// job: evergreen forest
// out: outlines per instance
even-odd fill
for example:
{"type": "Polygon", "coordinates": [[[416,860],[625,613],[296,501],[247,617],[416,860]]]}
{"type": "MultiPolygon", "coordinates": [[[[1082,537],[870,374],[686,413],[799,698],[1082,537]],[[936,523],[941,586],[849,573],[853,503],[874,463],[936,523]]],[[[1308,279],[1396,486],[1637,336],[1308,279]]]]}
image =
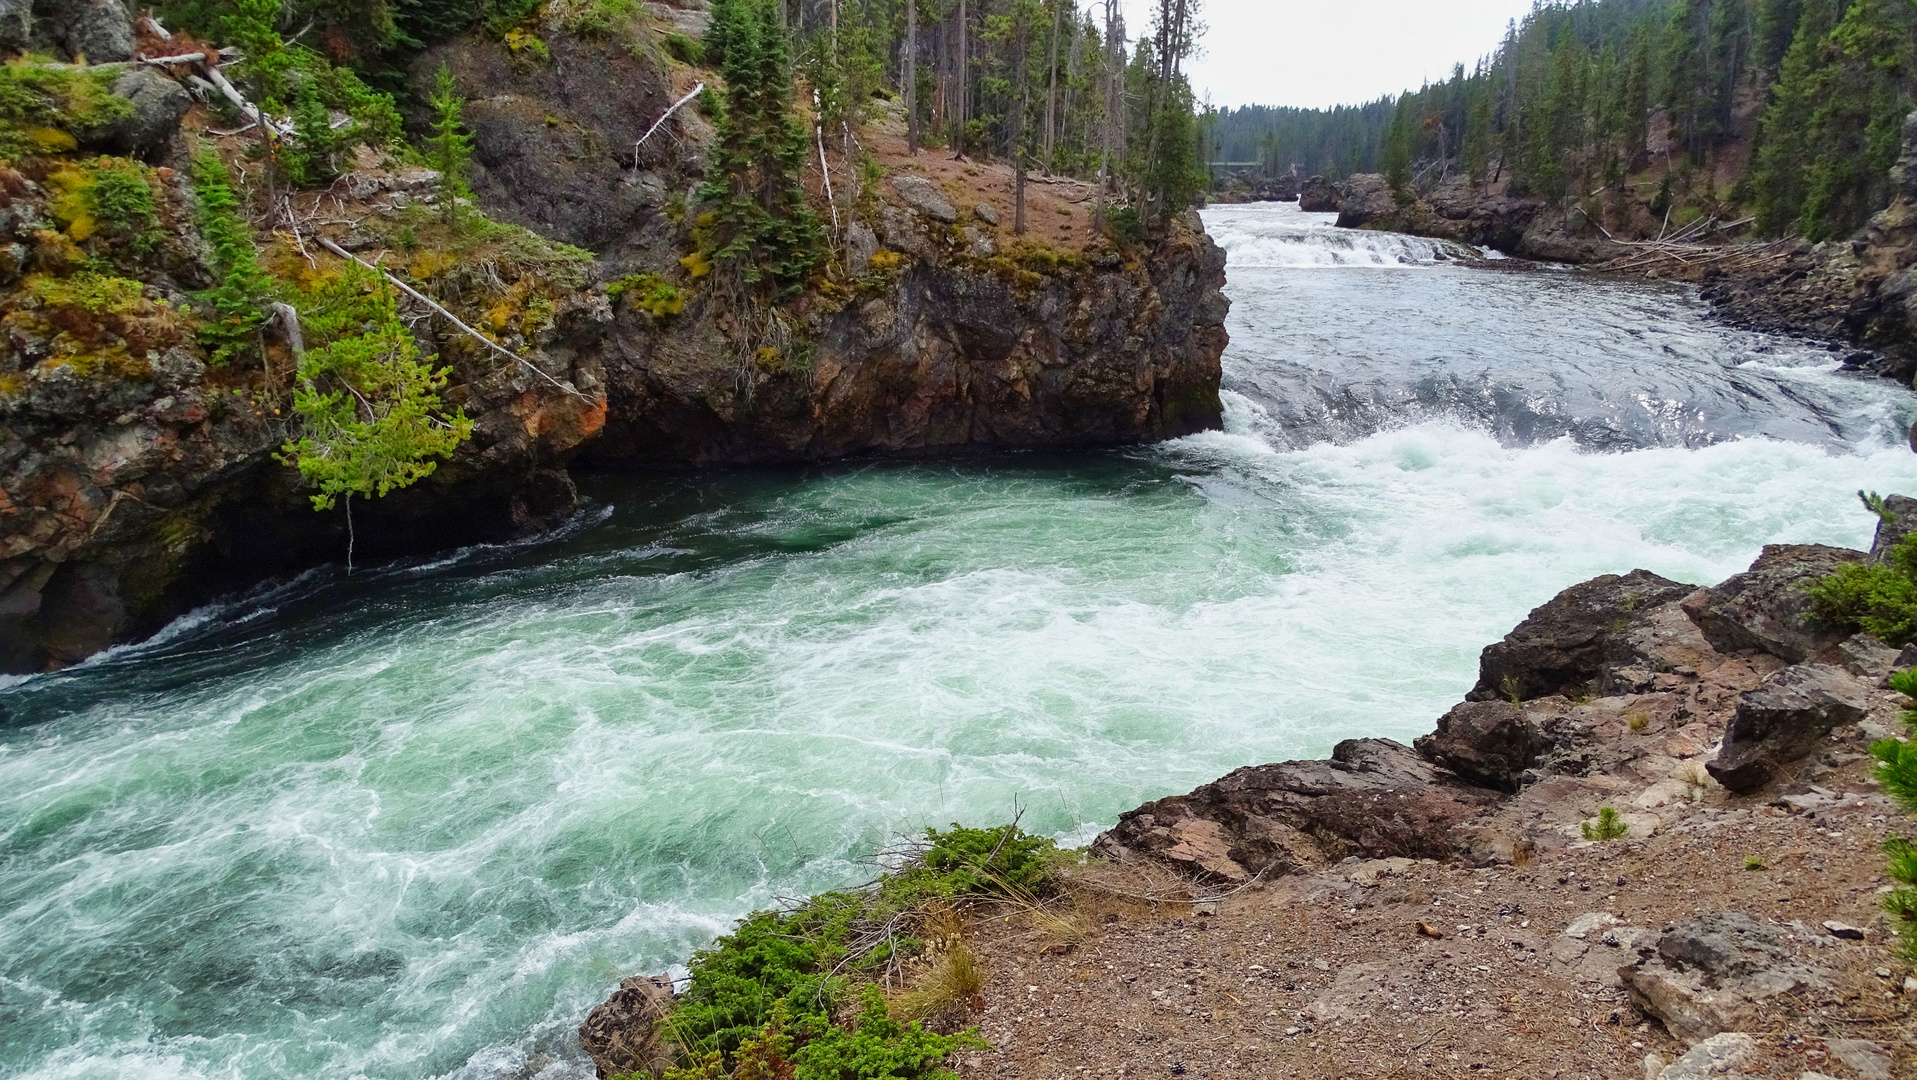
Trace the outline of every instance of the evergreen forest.
{"type": "Polygon", "coordinates": [[[1616,194],[1625,177],[1655,174],[1658,199],[1742,211],[1766,235],[1798,234],[1814,239],[1849,235],[1889,201],[1889,177],[1917,77],[1917,5],[1900,0],[1553,0],[1512,23],[1498,48],[1469,69],[1459,64],[1449,78],[1393,98],[1329,110],[1250,106],[1207,115],[1214,160],[1251,163],[1272,176],[1293,170],[1338,179],[1356,172],[1384,172],[1398,186],[1426,186],[1459,175],[1554,200],[1616,194]]]}

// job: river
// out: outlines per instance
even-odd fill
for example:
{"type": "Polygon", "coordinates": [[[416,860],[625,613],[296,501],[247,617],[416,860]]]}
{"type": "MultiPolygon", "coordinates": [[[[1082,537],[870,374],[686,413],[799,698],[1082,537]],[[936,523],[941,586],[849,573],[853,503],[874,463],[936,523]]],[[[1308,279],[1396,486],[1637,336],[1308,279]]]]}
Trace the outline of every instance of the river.
{"type": "Polygon", "coordinates": [[[1008,819],[1066,839],[1086,840],[1123,810],[1250,763],[1324,754],[1342,737],[1419,735],[1474,682],[1477,651],[1567,584],[1639,566],[1701,584],[1740,570],[1766,541],[1868,543],[1858,489],[1917,492],[1917,458],[1903,443],[1917,397],[1885,381],[1845,374],[1822,347],[1714,326],[1691,290],[1510,263],[1460,264],[1426,240],[1339,231],[1289,205],[1208,210],[1207,225],[1231,255],[1225,429],[1127,452],[587,478],[588,509],[556,536],[346,574],[330,566],[194,613],[151,642],[0,687],[0,1077],[590,1078],[570,1031],[620,976],[666,969],[752,907],[869,877],[864,854],[908,829],[1008,819]]]}

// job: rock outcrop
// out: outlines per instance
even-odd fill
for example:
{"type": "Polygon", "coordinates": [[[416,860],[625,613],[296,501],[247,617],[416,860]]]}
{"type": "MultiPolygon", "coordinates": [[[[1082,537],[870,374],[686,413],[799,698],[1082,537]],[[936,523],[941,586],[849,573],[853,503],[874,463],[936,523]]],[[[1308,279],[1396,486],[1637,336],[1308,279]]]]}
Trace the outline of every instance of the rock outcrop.
{"type": "Polygon", "coordinates": [[[1447,856],[1454,848],[1453,828],[1497,800],[1496,793],[1469,784],[1427,762],[1404,745],[1383,738],[1339,742],[1329,760],[1295,761],[1240,769],[1189,794],[1158,800],[1122,815],[1116,827],[1097,838],[1093,851],[1119,860],[1148,854],[1223,881],[1241,882],[1257,874],[1289,872],[1354,855],[1370,858],[1447,856]]]}
{"type": "Polygon", "coordinates": [[[670,978],[662,977],[629,977],[621,981],[619,988],[606,1000],[593,1008],[578,1030],[581,1046],[593,1060],[599,1080],[615,1075],[634,1073],[659,1073],[676,1064],[676,1048],[665,1044],[656,1026],[672,1009],[675,993],[670,978]]]}
{"type": "Polygon", "coordinates": [[[1868,707],[1868,686],[1855,675],[1834,667],[1798,664],[1770,675],[1761,686],[1742,694],[1718,756],[1706,766],[1713,778],[1729,790],[1740,792],[1755,790],[1771,779],[1779,765],[1806,756],[1835,727],[1863,720],[1868,707]]]}
{"type": "MultiPolygon", "coordinates": [[[[611,419],[588,459],[602,468],[658,461],[745,462],[809,460],[868,453],[915,454],[996,448],[1093,446],[1179,436],[1217,425],[1225,314],[1223,253],[1201,232],[1183,223],[1148,257],[1128,263],[1114,255],[1057,260],[1025,253],[987,254],[937,212],[917,213],[892,205],[879,213],[879,240],[904,262],[894,283],[861,294],[837,311],[819,311],[804,334],[810,356],[781,353],[738,364],[738,346],[695,307],[666,327],[642,313],[622,311],[608,331],[604,350],[611,419]]],[[[951,208],[948,199],[900,179],[899,190],[915,192],[934,212],[951,208]]]]}
{"type": "Polygon", "coordinates": [[[1808,617],[1809,600],[1805,590],[1810,583],[1834,571],[1837,566],[1865,558],[1860,552],[1820,545],[1768,545],[1749,570],[1685,601],[1685,609],[1713,647],[1723,653],[1753,648],[1792,662],[1799,662],[1850,636],[1840,629],[1825,626],[1808,617]]]}
{"type": "Polygon", "coordinates": [[[1479,680],[1468,697],[1476,702],[1509,697],[1528,699],[1590,688],[1611,670],[1641,658],[1629,633],[1639,614],[1694,593],[1694,588],[1639,569],[1625,576],[1608,575],[1571,587],[1535,610],[1503,640],[1486,648],[1481,655],[1479,680]]]}
{"type": "Polygon", "coordinates": [[[1477,864],[1514,861],[1524,852],[1583,839],[1598,806],[1610,805],[1634,837],[1657,831],[1672,808],[1693,803],[1706,789],[1748,793],[1803,779],[1828,766],[1809,761],[1839,733],[1861,750],[1866,723],[1895,716],[1895,695],[1880,690],[1892,668],[1908,662],[1876,639],[1829,630],[1804,620],[1803,587],[1816,577],[1865,557],[1862,552],[1808,545],[1767,546],[1749,570],[1712,589],[1699,589],[1643,571],[1604,576],[1564,590],[1482,654],[1478,687],[1415,743],[1416,755],[1388,739],[1339,743],[1330,761],[1297,761],[1243,768],[1186,795],[1159,799],[1126,814],[1093,847],[1117,858],[1151,855],[1217,880],[1242,881],[1255,874],[1306,869],[1348,856],[1457,858],[1477,864]]]}
{"type": "Polygon", "coordinates": [[[1342,193],[1338,186],[1333,184],[1321,175],[1313,175],[1300,186],[1299,195],[1299,204],[1302,211],[1315,213],[1340,211],[1342,201],[1342,193]]]}
{"type": "Polygon", "coordinates": [[[1721,913],[1687,920],[1671,927],[1635,962],[1620,968],[1618,974],[1634,1000],[1648,1013],[1658,1018],[1672,1034],[1696,1045],[1722,1033],[1744,1030],[1756,1019],[1755,1006],[1766,1000],[1827,983],[1827,973],[1798,962],[1786,943],[1783,930],[1740,913],[1721,913]]]}
{"type": "MultiPolygon", "coordinates": [[[[451,71],[475,137],[474,194],[494,222],[450,239],[476,256],[424,249],[418,205],[436,199],[436,175],[362,150],[329,195],[323,230],[347,251],[406,252],[407,273],[522,359],[516,362],[429,317],[417,321],[420,352],[451,368],[443,399],[475,422],[471,439],[420,483],[350,507],[361,561],[522,535],[558,523],[576,504],[568,467],[584,452],[601,469],[653,463],[810,461],[853,455],[1104,446],[1184,435],[1219,423],[1220,358],[1225,345],[1224,257],[1191,214],[1148,250],[1099,240],[1085,250],[1002,235],[991,200],[969,192],[963,219],[950,193],[903,168],[845,231],[855,278],[813,281],[801,298],[749,311],[680,262],[697,247],[695,217],[684,212],[711,129],[695,107],[682,108],[646,143],[639,140],[692,85],[648,48],[627,48],[622,32],[583,38],[542,22],[541,60],[531,64],[490,35],[472,34],[422,54],[414,74],[451,71]],[[671,311],[618,302],[605,281],[675,282],[671,311]]],[[[78,152],[138,155],[160,166],[165,243],[114,270],[143,292],[81,363],[24,277],[63,278],[100,253],[63,232],[41,174],[0,171],[0,303],[11,348],[0,358],[0,672],[60,667],[146,633],[211,597],[343,556],[349,535],[344,509],[316,515],[298,475],[277,457],[292,432],[282,410],[290,354],[280,354],[279,387],[211,371],[182,312],[212,283],[177,131],[190,100],[159,68],[124,71],[112,89],[133,107],[106,130],[80,132],[78,152]]],[[[101,18],[131,32],[118,0],[56,6],[62,42],[90,41],[101,18]]],[[[50,34],[41,5],[0,0],[0,35],[50,34]]],[[[653,34],[645,13],[630,31],[653,34]]]]}
{"type": "Polygon", "coordinates": [[[1457,706],[1438,720],[1436,731],[1413,742],[1420,755],[1473,783],[1507,792],[1517,792],[1523,775],[1552,747],[1551,738],[1517,705],[1502,701],[1468,701],[1457,706]]]}

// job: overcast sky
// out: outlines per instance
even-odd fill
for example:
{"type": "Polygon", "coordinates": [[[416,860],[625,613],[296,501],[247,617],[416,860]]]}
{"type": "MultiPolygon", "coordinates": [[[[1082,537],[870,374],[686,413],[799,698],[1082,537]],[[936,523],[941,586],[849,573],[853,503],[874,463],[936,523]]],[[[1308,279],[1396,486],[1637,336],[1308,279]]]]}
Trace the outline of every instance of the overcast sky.
{"type": "MultiPolygon", "coordinates": [[[[1447,78],[1454,62],[1470,64],[1496,47],[1509,20],[1531,10],[1529,0],[1202,0],[1200,17],[1209,30],[1201,42],[1204,54],[1191,69],[1195,91],[1219,107],[1257,104],[1311,107],[1359,103],[1415,87],[1427,78],[1447,78]]],[[[1131,35],[1145,33],[1150,0],[1122,0],[1131,35]]]]}

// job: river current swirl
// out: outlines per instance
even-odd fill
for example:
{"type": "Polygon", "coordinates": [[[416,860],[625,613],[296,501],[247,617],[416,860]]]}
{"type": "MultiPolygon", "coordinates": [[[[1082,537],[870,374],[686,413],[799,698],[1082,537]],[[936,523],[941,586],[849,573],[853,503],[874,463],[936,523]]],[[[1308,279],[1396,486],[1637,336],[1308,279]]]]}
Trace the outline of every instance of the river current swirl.
{"type": "Polygon", "coordinates": [[[1425,240],[1338,231],[1290,206],[1209,210],[1206,223],[1231,256],[1225,429],[1129,452],[587,478],[588,508],[559,535],[354,573],[327,567],[197,612],[151,642],[0,688],[0,1077],[589,1078],[571,1029],[620,976],[669,967],[755,905],[868,878],[863,852],[926,824],[999,822],[1022,806],[1028,826],[1067,838],[1087,838],[1125,809],[1249,763],[1321,754],[1345,736],[1416,736],[1473,682],[1477,651],[1566,584],[1639,566],[1698,583],[1739,570],[1766,541],[1867,542],[1856,489],[1917,491],[1917,459],[1903,443],[1917,397],[1890,382],[1846,374],[1822,347],[1715,326],[1690,291],[1516,264],[1463,264],[1425,240]]]}

